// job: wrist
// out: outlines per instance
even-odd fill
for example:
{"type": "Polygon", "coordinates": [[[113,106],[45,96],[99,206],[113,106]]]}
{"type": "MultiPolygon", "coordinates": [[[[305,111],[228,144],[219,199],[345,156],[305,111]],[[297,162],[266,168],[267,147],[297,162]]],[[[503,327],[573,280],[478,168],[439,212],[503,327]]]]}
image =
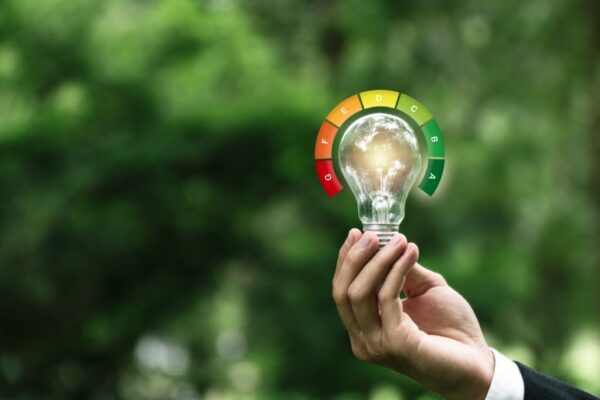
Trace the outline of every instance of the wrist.
{"type": "Polygon", "coordinates": [[[463,382],[458,383],[455,390],[447,393],[442,393],[443,397],[449,400],[462,400],[466,399],[481,400],[485,400],[492,383],[495,369],[495,356],[491,349],[486,348],[481,351],[477,361],[467,374],[463,382]]]}

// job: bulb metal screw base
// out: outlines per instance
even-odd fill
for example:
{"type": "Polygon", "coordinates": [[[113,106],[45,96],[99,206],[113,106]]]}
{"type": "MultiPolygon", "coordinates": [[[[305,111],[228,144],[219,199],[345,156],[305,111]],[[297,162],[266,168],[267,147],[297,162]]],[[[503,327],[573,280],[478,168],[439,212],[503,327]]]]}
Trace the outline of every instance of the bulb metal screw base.
{"type": "Polygon", "coordinates": [[[370,231],[375,232],[378,238],[379,242],[379,246],[380,248],[386,245],[391,239],[395,234],[399,232],[399,224],[363,224],[363,231],[365,232],[370,231]]]}

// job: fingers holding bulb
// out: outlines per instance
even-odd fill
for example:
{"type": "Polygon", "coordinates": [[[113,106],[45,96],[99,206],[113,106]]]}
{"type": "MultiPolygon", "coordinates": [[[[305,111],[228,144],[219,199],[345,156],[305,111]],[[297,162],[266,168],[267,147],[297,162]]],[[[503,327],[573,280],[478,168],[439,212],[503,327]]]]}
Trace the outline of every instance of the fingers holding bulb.
{"type": "MultiPolygon", "coordinates": [[[[348,297],[348,288],[364,266],[372,257],[378,249],[378,240],[376,235],[371,232],[366,232],[348,249],[344,258],[341,262],[337,276],[334,281],[332,294],[342,321],[351,335],[359,335],[360,331],[348,297]]],[[[341,255],[345,252],[341,250],[341,255]]]]}
{"type": "Polygon", "coordinates": [[[362,237],[362,232],[356,228],[352,228],[349,232],[347,237],[345,241],[341,247],[339,251],[336,267],[333,279],[334,285],[339,272],[341,266],[353,244],[357,241],[362,237]]]}
{"type": "Polygon", "coordinates": [[[392,266],[405,250],[407,243],[406,237],[401,234],[396,234],[387,245],[382,248],[364,267],[348,288],[348,297],[360,329],[368,336],[372,336],[378,332],[381,325],[377,313],[377,290],[385,278],[392,266]]]}
{"type": "Polygon", "coordinates": [[[385,330],[392,331],[402,325],[402,305],[399,295],[408,274],[418,258],[418,249],[414,243],[408,243],[404,235],[396,234],[389,243],[378,251],[378,237],[372,232],[362,233],[352,230],[340,251],[337,269],[333,284],[333,296],[343,323],[348,330],[353,352],[359,359],[377,363],[384,363],[386,356],[385,330]]]}
{"type": "Polygon", "coordinates": [[[419,250],[416,244],[409,243],[401,257],[393,264],[378,293],[378,301],[380,309],[380,313],[383,329],[390,331],[396,328],[402,321],[402,304],[399,296],[406,280],[407,275],[417,262],[419,255],[419,250]]]}

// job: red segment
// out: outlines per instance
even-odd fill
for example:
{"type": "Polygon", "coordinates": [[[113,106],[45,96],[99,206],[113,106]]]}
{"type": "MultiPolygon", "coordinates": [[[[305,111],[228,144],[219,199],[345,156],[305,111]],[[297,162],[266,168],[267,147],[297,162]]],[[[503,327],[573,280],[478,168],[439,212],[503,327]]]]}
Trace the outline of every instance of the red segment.
{"type": "Polygon", "coordinates": [[[315,162],[317,173],[322,186],[329,197],[333,197],[343,188],[336,176],[333,166],[332,160],[322,160],[315,162]]]}

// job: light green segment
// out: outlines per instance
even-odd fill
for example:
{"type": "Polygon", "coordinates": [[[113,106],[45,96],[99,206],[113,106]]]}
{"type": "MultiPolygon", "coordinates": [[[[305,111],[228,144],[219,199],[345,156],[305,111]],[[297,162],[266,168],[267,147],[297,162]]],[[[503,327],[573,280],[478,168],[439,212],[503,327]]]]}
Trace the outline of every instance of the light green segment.
{"type": "Polygon", "coordinates": [[[429,157],[444,157],[445,153],[444,144],[441,131],[435,119],[431,119],[431,120],[421,127],[424,134],[427,145],[427,148],[429,157]]]}
{"type": "Polygon", "coordinates": [[[416,123],[420,126],[427,122],[432,118],[432,114],[419,102],[415,99],[405,94],[401,94],[398,104],[397,109],[403,112],[414,119],[416,123]]]}

